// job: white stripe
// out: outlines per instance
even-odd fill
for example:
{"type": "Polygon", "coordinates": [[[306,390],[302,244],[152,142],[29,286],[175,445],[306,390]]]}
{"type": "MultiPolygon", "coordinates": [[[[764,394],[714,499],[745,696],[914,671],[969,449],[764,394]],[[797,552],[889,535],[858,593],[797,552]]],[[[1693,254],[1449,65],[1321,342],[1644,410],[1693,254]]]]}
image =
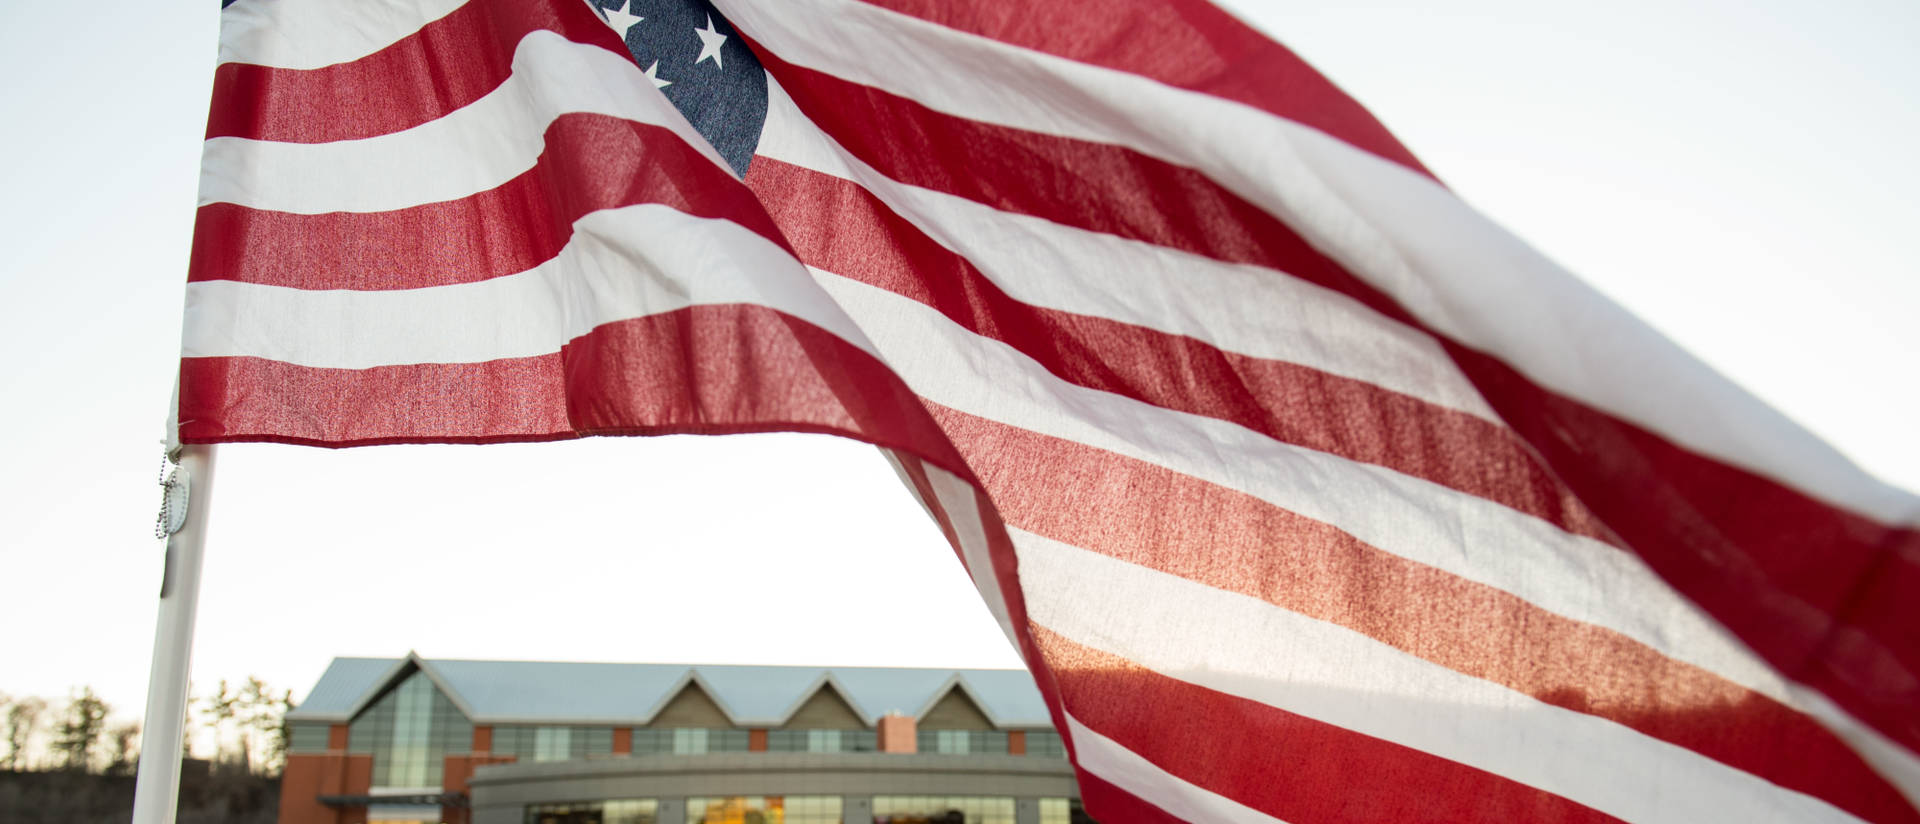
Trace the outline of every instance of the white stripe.
{"type": "Polygon", "coordinates": [[[219,62],[247,63],[289,69],[312,69],[358,59],[393,44],[463,5],[466,0],[244,0],[222,9],[219,62]]]}
{"type": "Polygon", "coordinates": [[[200,203],[227,202],[260,209],[307,214],[334,212],[376,212],[456,199],[492,189],[533,167],[544,147],[544,130],[557,116],[569,113],[603,114],[671,129],[720,168],[733,172],[629,59],[600,48],[574,43],[551,31],[530,32],[516,47],[512,74],[502,85],[475,102],[443,117],[400,132],[363,139],[307,144],[220,137],[205,141],[200,203]]]}
{"type": "Polygon", "coordinates": [[[1499,419],[1432,337],[1383,316],[1348,296],[1257,266],[1226,263],[1172,249],[999,210],[966,199],[893,181],[850,154],[814,126],[775,82],[769,82],[769,115],[756,154],[857,183],[938,243],[964,257],[1013,298],[1032,305],[1114,320],[1199,340],[1228,351],[1293,363],[1365,382],[1491,421],[1499,419]]]}
{"type": "Polygon", "coordinates": [[[764,4],[722,0],[718,4],[737,27],[788,61],[913,99],[938,111],[988,123],[1132,148],[1203,172],[1284,220],[1304,237],[1443,334],[1498,356],[1538,382],[1732,464],[1752,469],[1885,522],[1906,523],[1920,511],[1920,499],[1880,482],[1483,217],[1427,178],[1315,131],[1250,107],[1111,70],[1014,47],[851,0],[795,0],[764,4]]]}
{"type": "Polygon", "coordinates": [[[1542,703],[1522,694],[1442,667],[1340,626],[1309,619],[1254,598],[1234,594],[1019,531],[1013,531],[1030,618],[1036,623],[1077,643],[1129,659],[1162,675],[1258,702],[1475,767],[1635,822],[1847,822],[1858,820],[1827,803],[1603,719],[1542,703]]]}
{"type": "Polygon", "coordinates": [[[886,362],[922,397],[973,415],[1141,460],[1254,496],[1297,514],[1338,527],[1371,546],[1505,591],[1559,615],[1613,629],[1668,656],[1695,665],[1780,701],[1788,694],[1779,676],[1671,589],[1633,555],[1489,501],[1378,466],[1280,442],[1226,421],[1170,410],[1066,382],[1008,345],[967,332],[934,310],[908,298],[816,269],[815,276],[875,343],[886,362]]]}
{"type": "Polygon", "coordinates": [[[1591,539],[1569,535],[1542,521],[1476,497],[1378,467],[1274,441],[1235,424],[1160,408],[1062,381],[1008,345],[970,334],[922,303],[817,269],[814,274],[875,342],[891,367],[922,396],[968,413],[1139,459],[1255,496],[1302,515],[1334,525],[1377,548],[1500,589],[1557,614],[1617,631],[1671,658],[1689,663],[1809,715],[1843,738],[1908,798],[1920,803],[1920,759],[1816,692],[1787,681],[1633,556],[1591,539]]]}
{"type": "Polygon", "coordinates": [[[1075,751],[1075,761],[1083,769],[1185,821],[1247,822],[1251,824],[1285,824],[1282,820],[1183,780],[1090,728],[1069,713],[1065,716],[1075,751]]]}
{"type": "Polygon", "coordinates": [[[188,284],[183,354],[187,357],[250,356],[314,367],[359,369],[413,363],[466,363],[549,354],[602,324],[699,305],[745,303],[766,305],[813,323],[868,351],[873,347],[789,254],[764,238],[731,222],[693,217],[664,206],[645,204],[591,213],[575,223],[573,236],[557,257],[522,273],[472,283],[390,291],[309,290],[227,281],[204,281],[188,284]]]}
{"type": "Polygon", "coordinates": [[[958,539],[968,572],[988,608],[1010,642],[1018,649],[1019,640],[1009,615],[993,562],[974,486],[944,470],[922,461],[921,465],[940,504],[945,511],[958,539]]]}
{"type": "MultiPolygon", "coordinates": [[[[1735,464],[1746,454],[1754,466],[1888,522],[1910,521],[1920,501],[1867,476],[1817,440],[1722,379],[1476,214],[1427,179],[1313,131],[1246,107],[954,32],[860,4],[843,5],[833,0],[796,0],[795,6],[753,12],[806,15],[808,5],[825,3],[847,15],[832,20],[779,18],[779,25],[869,25],[874,46],[855,59],[763,41],[786,57],[974,119],[1123,145],[1207,168],[1278,212],[1286,204],[1250,181],[1271,181],[1266,188],[1318,190],[1320,176],[1369,181],[1357,187],[1382,214],[1403,214],[1411,202],[1425,205],[1391,224],[1440,258],[1437,273],[1460,297],[1453,308],[1476,316],[1437,327],[1472,343],[1508,329],[1497,352],[1543,381],[1630,419],[1658,423],[1672,437],[1735,464]],[[1048,101],[1082,103],[1081,111],[1041,107],[1023,90],[1078,88],[1088,95],[1052,94],[1048,101]],[[1290,145],[1314,147],[1308,155],[1327,168],[1309,168],[1284,150],[1290,145]],[[942,82],[941,73],[966,68],[969,84],[942,82]],[[1134,132],[1146,124],[1175,131],[1171,136],[1134,132]],[[1274,152],[1247,152],[1248,146],[1272,145],[1274,152]],[[1234,163],[1275,163],[1248,171],[1234,163]],[[1493,331],[1471,335],[1468,321],[1493,331]],[[1530,304],[1518,307],[1508,299],[1522,294],[1530,304]],[[1059,77],[1059,88],[1035,78],[1059,77]],[[1585,389],[1590,375],[1601,394],[1585,389]]],[[[1598,620],[1676,658],[1695,663],[1815,717],[1846,740],[1910,798],[1920,802],[1920,759],[1811,690],[1785,683],[1716,628],[1707,655],[1678,654],[1667,636],[1706,637],[1689,628],[1710,623],[1702,616],[1667,632],[1655,617],[1629,632],[1621,621],[1598,620]]],[[[1475,408],[1381,370],[1365,370],[1342,352],[1318,361],[1311,352],[1264,350],[1238,330],[1198,334],[1162,319],[1170,313],[1205,317],[1244,299],[1170,297],[1190,304],[1132,317],[1054,296],[1014,291],[1025,286],[1012,278],[996,278],[1011,293],[1041,305],[1109,316],[1211,340],[1250,354],[1268,353],[1467,411],[1475,408]]],[[[864,164],[844,162],[837,147],[823,151],[774,115],[760,151],[861,183],[920,225],[962,225],[934,196],[918,201],[912,189],[863,172],[864,164]]],[[[1403,270],[1395,297],[1419,312],[1441,300],[1403,270]]],[[[1247,292],[1245,302],[1284,318],[1284,308],[1247,292]]],[[[967,254],[993,260],[993,250],[970,249],[967,254]]],[[[955,230],[941,239],[952,244],[966,233],[955,230]]],[[[773,89],[775,106],[792,104],[773,89]]],[[[1315,214],[1313,204],[1292,211],[1315,214]]]]}

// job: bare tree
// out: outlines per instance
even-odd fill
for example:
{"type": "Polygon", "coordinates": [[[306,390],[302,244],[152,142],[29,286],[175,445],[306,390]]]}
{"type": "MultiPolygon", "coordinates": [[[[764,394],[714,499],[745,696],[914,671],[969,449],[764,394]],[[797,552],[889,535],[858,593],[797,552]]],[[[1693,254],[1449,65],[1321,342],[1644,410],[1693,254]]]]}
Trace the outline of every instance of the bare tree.
{"type": "Polygon", "coordinates": [[[63,769],[85,772],[92,764],[110,708],[88,685],[72,698],[55,728],[54,750],[61,755],[63,769]]]}
{"type": "Polygon", "coordinates": [[[42,699],[30,696],[15,699],[6,710],[6,733],[7,753],[2,763],[7,770],[21,770],[30,767],[25,755],[33,734],[46,708],[46,702],[42,699]]]}

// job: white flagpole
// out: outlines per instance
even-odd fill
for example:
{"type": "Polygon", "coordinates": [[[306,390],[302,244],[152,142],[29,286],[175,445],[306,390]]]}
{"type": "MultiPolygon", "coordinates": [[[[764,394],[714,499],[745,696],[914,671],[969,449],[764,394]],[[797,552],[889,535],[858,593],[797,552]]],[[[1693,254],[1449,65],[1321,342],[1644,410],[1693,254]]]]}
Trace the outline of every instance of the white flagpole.
{"type": "Polygon", "coordinates": [[[175,821],[181,768],[183,730],[188,698],[188,681],[204,546],[214,475],[214,446],[189,445],[182,447],[179,464],[188,482],[187,511],[184,525],[168,539],[137,776],[132,820],[133,824],[171,824],[175,821]]]}

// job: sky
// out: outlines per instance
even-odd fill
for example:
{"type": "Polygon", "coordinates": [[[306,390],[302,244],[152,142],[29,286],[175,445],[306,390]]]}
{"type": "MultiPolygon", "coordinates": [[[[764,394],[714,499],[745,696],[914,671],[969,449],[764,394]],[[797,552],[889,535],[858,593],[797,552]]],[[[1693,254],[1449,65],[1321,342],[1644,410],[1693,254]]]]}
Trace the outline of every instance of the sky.
{"type": "MultiPolygon", "coordinates": [[[[1477,1],[1437,4],[1301,1],[1248,6],[1244,12],[1359,98],[1461,195],[1886,481],[1920,490],[1920,229],[1920,161],[1909,145],[1920,128],[1920,8],[1911,2],[1553,4],[1477,1]]],[[[221,448],[193,670],[196,688],[253,674],[303,696],[332,656],[355,655],[774,664],[1011,667],[1019,664],[934,528],[873,448],[817,435],[599,439],[556,444],[327,450],[259,444],[221,448]]],[[[159,439],[172,384],[200,145],[216,48],[218,3],[160,4],[123,27],[80,26],[63,4],[0,4],[0,226],[0,449],[0,693],[56,697],[90,684],[130,720],[143,704],[163,546],[150,535],[158,503],[159,439]]]]}

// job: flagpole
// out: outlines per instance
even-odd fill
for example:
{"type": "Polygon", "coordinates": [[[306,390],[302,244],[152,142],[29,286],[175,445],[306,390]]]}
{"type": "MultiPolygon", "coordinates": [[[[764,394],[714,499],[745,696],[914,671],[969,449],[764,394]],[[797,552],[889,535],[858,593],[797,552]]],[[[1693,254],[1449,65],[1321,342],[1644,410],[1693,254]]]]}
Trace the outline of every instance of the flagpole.
{"type": "Polygon", "coordinates": [[[188,681],[204,547],[214,476],[214,447],[210,445],[182,446],[179,463],[188,482],[186,523],[168,539],[158,612],[132,818],[133,824],[172,824],[175,819],[183,754],[182,744],[188,697],[188,681]]]}

